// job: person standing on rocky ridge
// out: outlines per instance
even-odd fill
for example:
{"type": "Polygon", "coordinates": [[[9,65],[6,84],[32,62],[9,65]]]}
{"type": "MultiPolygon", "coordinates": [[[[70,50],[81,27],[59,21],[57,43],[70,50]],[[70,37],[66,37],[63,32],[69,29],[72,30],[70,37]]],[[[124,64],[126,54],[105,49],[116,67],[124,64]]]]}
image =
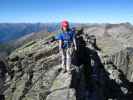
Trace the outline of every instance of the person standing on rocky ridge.
{"type": "Polygon", "coordinates": [[[70,72],[70,68],[72,59],[72,53],[74,49],[77,50],[76,42],[75,37],[75,32],[71,30],[69,26],[69,22],[65,20],[61,22],[61,29],[62,31],[57,37],[59,41],[59,51],[61,55],[62,61],[61,68],[63,71],[64,72],[70,72]]]}

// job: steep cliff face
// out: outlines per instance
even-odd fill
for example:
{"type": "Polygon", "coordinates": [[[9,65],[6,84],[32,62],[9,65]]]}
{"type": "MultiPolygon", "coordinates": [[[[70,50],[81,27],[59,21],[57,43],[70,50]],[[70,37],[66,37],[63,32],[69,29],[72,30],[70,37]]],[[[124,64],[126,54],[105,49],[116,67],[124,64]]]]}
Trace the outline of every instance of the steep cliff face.
{"type": "Polygon", "coordinates": [[[33,41],[26,44],[20,48],[17,49],[9,56],[8,61],[9,66],[8,71],[7,79],[8,79],[4,85],[5,88],[1,95],[4,95],[6,100],[132,100],[133,94],[132,80],[133,80],[132,70],[133,60],[133,51],[132,47],[128,48],[124,47],[120,42],[111,37],[106,36],[104,37],[96,37],[89,34],[85,32],[80,28],[77,32],[77,36],[78,50],[74,53],[73,60],[72,58],[73,63],[71,67],[71,73],[63,73],[60,69],[60,57],[58,49],[58,43],[56,42],[50,44],[46,44],[46,39],[42,39],[37,41],[33,41]]]}
{"type": "Polygon", "coordinates": [[[1,56],[0,59],[0,99],[3,100],[4,99],[4,95],[3,94],[6,89],[6,87],[4,87],[4,86],[6,82],[7,68],[7,66],[3,58],[1,56]]]}

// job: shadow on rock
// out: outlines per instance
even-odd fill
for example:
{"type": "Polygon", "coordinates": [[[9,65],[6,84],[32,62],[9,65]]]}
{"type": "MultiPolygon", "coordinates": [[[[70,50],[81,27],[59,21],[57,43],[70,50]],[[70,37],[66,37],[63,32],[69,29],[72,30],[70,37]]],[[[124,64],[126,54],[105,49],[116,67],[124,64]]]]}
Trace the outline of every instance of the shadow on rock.
{"type": "MultiPolygon", "coordinates": [[[[76,91],[75,96],[76,94],[76,100],[131,100],[131,99],[133,95],[133,83],[129,82],[125,77],[123,73],[119,70],[117,70],[120,74],[118,80],[122,81],[118,83],[117,79],[111,79],[110,77],[110,73],[105,69],[105,65],[103,63],[102,65],[101,59],[98,54],[96,49],[92,49],[88,48],[85,40],[83,37],[82,33],[84,32],[80,31],[77,36],[77,46],[78,48],[76,52],[74,52],[73,58],[72,62],[76,69],[72,70],[72,78],[71,85],[70,87],[75,89],[76,91]]],[[[112,63],[110,67],[115,68],[115,67],[112,63]]]]}
{"type": "Polygon", "coordinates": [[[0,100],[5,100],[5,98],[3,94],[4,90],[5,92],[6,87],[4,86],[6,78],[7,69],[5,64],[1,59],[0,61],[0,85],[1,83],[0,90],[0,100]]]}

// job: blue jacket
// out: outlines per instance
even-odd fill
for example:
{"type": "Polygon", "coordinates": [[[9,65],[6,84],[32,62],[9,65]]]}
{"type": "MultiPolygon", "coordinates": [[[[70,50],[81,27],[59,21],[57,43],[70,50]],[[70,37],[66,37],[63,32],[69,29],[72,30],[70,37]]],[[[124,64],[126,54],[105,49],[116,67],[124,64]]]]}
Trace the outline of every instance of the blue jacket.
{"type": "Polygon", "coordinates": [[[63,42],[63,44],[62,48],[66,48],[70,47],[71,43],[72,43],[74,38],[75,38],[75,32],[74,32],[70,30],[66,32],[63,32],[59,34],[55,37],[55,39],[60,40],[64,41],[63,42]]]}

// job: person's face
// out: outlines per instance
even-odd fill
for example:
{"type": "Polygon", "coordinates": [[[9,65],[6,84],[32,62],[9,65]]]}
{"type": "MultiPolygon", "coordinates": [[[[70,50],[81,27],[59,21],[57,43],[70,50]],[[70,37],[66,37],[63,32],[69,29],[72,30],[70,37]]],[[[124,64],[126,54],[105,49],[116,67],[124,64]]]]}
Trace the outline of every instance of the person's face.
{"type": "Polygon", "coordinates": [[[67,31],[68,28],[66,27],[62,27],[63,29],[63,31],[67,31]]]}

